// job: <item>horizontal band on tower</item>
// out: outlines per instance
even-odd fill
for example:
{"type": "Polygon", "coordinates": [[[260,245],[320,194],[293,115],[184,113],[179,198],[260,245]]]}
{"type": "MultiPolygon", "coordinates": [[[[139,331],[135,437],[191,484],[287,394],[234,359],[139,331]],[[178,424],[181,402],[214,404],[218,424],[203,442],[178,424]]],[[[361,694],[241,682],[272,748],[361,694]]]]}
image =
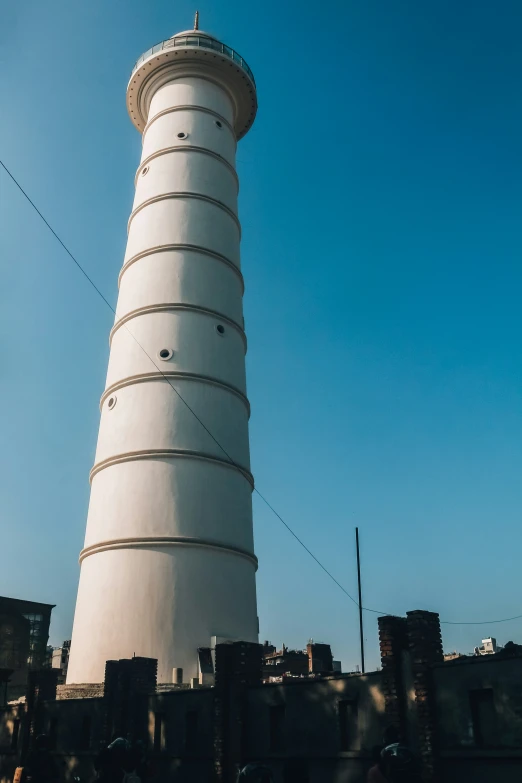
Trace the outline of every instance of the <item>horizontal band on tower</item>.
{"type": "Polygon", "coordinates": [[[250,418],[250,404],[248,399],[245,394],[236,387],[211,377],[197,374],[179,371],[159,371],[129,376],[107,387],[102,396],[100,402],[100,410],[107,398],[118,390],[134,384],[167,380],[170,378],[181,380],[186,380],[215,386],[236,395],[244,404],[250,418]]]}
{"type": "Polygon", "coordinates": [[[229,207],[219,200],[206,195],[193,192],[182,191],[176,192],[168,192],[163,194],[159,194],[144,201],[133,210],[128,220],[127,228],[127,232],[129,232],[134,217],[142,210],[148,206],[164,200],[185,199],[191,199],[203,201],[217,207],[226,213],[235,223],[238,229],[240,239],[241,237],[241,225],[238,217],[229,207]]]}
{"type": "Polygon", "coordinates": [[[239,181],[237,173],[233,165],[227,161],[224,157],[209,149],[198,146],[186,144],[181,144],[162,148],[152,153],[146,158],[141,161],[135,177],[135,182],[140,172],[144,166],[154,159],[165,154],[189,151],[207,155],[224,164],[233,175],[239,188],[239,181]]]}
{"type": "Polygon", "coordinates": [[[179,105],[161,110],[150,119],[145,126],[142,132],[142,144],[147,131],[154,122],[161,117],[177,111],[196,111],[208,114],[220,120],[232,132],[236,148],[237,144],[234,128],[224,116],[217,112],[206,107],[195,105],[187,105],[179,105]]]}
{"type": "Polygon", "coordinates": [[[243,293],[244,291],[244,280],[241,271],[238,266],[225,256],[219,253],[197,245],[179,243],[172,243],[174,244],[158,245],[139,252],[127,260],[120,271],[118,279],[118,287],[120,286],[122,277],[126,270],[135,262],[145,257],[159,252],[178,251],[186,251],[200,253],[208,256],[223,263],[233,270],[240,279],[243,293]]]}
{"type": "Polygon", "coordinates": [[[257,570],[258,564],[257,556],[245,549],[220,542],[210,539],[204,539],[181,536],[155,536],[153,537],[141,537],[114,539],[105,541],[85,548],[80,552],[79,561],[80,563],[88,556],[102,552],[116,549],[139,548],[148,548],[156,546],[186,546],[208,548],[222,551],[231,554],[240,556],[245,558],[252,562],[257,570]]]}
{"type": "Polygon", "coordinates": [[[210,309],[199,306],[181,303],[161,303],[137,308],[126,314],[113,325],[109,337],[109,346],[112,342],[113,336],[119,328],[132,319],[141,315],[154,313],[182,311],[194,312],[215,318],[227,324],[239,332],[244,343],[246,353],[246,335],[244,330],[237,322],[218,312],[210,309]]]}
{"type": "Polygon", "coordinates": [[[207,461],[237,471],[244,476],[254,490],[254,481],[253,476],[250,471],[229,460],[200,452],[181,449],[148,449],[137,451],[123,453],[106,459],[94,465],[90,472],[89,479],[91,482],[97,473],[106,468],[117,464],[148,459],[169,458],[186,458],[207,461]]]}

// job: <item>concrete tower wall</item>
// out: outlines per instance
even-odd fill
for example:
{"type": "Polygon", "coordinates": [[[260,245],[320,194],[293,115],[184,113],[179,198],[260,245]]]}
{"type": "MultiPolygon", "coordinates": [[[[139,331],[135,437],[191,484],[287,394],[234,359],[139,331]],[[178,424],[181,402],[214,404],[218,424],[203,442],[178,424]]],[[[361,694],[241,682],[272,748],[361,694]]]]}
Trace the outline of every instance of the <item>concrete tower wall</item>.
{"type": "Polygon", "coordinates": [[[245,381],[245,339],[242,311],[243,280],[239,268],[240,225],[237,216],[238,179],[235,170],[235,102],[231,91],[188,66],[150,80],[142,96],[145,118],[142,158],[136,177],[136,191],[123,267],[105,391],[102,397],[100,431],[92,475],[92,487],[67,682],[101,682],[106,659],[140,656],[158,658],[158,681],[171,682],[173,667],[183,667],[185,680],[197,675],[197,647],[209,647],[212,636],[257,641],[257,623],[248,432],[249,409],[245,381]],[[230,464],[230,460],[168,383],[174,387],[240,469],[230,464]],[[169,351],[166,361],[159,353],[169,351]]]}

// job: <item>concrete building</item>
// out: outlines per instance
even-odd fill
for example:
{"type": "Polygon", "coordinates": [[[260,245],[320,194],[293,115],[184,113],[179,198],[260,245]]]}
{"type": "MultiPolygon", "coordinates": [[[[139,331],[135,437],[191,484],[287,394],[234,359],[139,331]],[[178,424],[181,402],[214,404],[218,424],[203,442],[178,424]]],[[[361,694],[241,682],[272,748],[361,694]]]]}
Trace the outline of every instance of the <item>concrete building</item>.
{"type": "Polygon", "coordinates": [[[263,678],[265,682],[272,682],[286,678],[307,676],[309,671],[309,663],[306,651],[288,649],[284,644],[280,650],[270,648],[263,656],[263,678]]]}
{"type": "Polygon", "coordinates": [[[448,661],[466,657],[472,655],[477,656],[497,654],[504,649],[500,644],[499,646],[495,637],[489,637],[482,640],[482,645],[474,647],[473,653],[464,654],[456,651],[451,652],[444,655],[444,660],[448,661]]]}
{"type": "Polygon", "coordinates": [[[7,684],[6,690],[8,699],[16,698],[26,692],[28,671],[43,668],[46,663],[51,613],[54,606],[42,603],[6,597],[0,597],[0,669],[10,673],[5,675],[7,684]]]}
{"type": "Polygon", "coordinates": [[[333,660],[330,645],[322,643],[314,643],[312,639],[304,650],[290,650],[283,644],[281,650],[277,650],[270,642],[265,641],[263,647],[263,681],[268,682],[280,681],[296,677],[310,677],[331,674],[335,671],[341,672],[341,662],[333,660]]]}
{"type": "Polygon", "coordinates": [[[69,639],[63,642],[62,647],[53,648],[51,658],[51,668],[54,669],[59,670],[60,674],[58,682],[60,683],[65,682],[67,675],[71,643],[69,639]]]}
{"type": "Polygon", "coordinates": [[[58,759],[65,764],[67,783],[76,776],[83,780],[93,779],[93,762],[101,742],[107,742],[114,732],[143,740],[160,779],[196,783],[236,783],[238,767],[252,760],[261,761],[273,770],[276,783],[363,783],[385,729],[392,724],[419,757],[423,783],[488,783],[499,780],[519,780],[522,776],[522,646],[510,643],[498,654],[444,661],[438,614],[416,610],[405,617],[379,617],[381,670],[364,674],[329,674],[263,683],[263,646],[251,643],[218,644],[215,650],[215,682],[214,687],[156,684],[157,661],[141,658],[108,662],[103,683],[77,686],[56,684],[57,673],[52,670],[31,673],[26,702],[0,708],[0,782],[7,783],[30,746],[31,738],[44,731],[51,737],[58,759]]]}
{"type": "Polygon", "coordinates": [[[106,660],[142,656],[158,659],[159,682],[172,682],[174,668],[186,682],[199,676],[197,648],[212,648],[212,639],[257,641],[258,635],[253,537],[248,429],[249,409],[245,380],[246,341],[242,308],[243,280],[240,265],[240,225],[237,212],[238,180],[235,167],[236,144],[250,129],[257,111],[256,87],[250,68],[237,52],[196,28],[167,39],[143,54],[133,69],[126,93],[130,119],[143,137],[143,150],[135,181],[135,199],[129,220],[127,249],[120,274],[116,321],[110,335],[110,355],[95,461],[91,473],[91,493],[67,678],[68,683],[102,682],[106,660]]]}
{"type": "Polygon", "coordinates": [[[493,637],[489,637],[482,640],[482,645],[475,648],[475,655],[488,655],[495,654],[503,649],[502,647],[497,644],[497,639],[493,637]]]}

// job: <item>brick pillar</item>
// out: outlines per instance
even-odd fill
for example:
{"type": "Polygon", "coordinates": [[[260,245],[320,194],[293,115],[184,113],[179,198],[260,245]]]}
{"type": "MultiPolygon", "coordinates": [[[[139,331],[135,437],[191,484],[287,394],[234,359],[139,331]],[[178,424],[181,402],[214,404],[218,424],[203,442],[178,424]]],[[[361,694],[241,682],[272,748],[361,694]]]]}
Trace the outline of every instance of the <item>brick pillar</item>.
{"type": "Polygon", "coordinates": [[[131,660],[130,679],[129,687],[130,691],[129,716],[128,727],[131,738],[146,741],[148,734],[148,695],[156,692],[158,661],[154,659],[139,657],[135,657],[131,660]]]}
{"type": "Polygon", "coordinates": [[[25,725],[22,732],[21,749],[21,754],[24,759],[32,744],[35,737],[43,731],[44,721],[43,702],[56,699],[59,670],[47,669],[43,670],[30,671],[28,675],[28,682],[26,696],[26,712],[25,725]]]}
{"type": "Polygon", "coordinates": [[[432,669],[433,665],[443,661],[443,653],[439,615],[432,612],[418,610],[407,613],[407,631],[412,664],[418,727],[419,751],[422,763],[422,775],[424,783],[434,783],[438,780],[437,769],[437,745],[433,673],[432,669]]]}
{"type": "Polygon", "coordinates": [[[262,645],[246,642],[235,643],[217,645],[215,652],[214,725],[214,767],[216,783],[235,783],[238,772],[243,763],[246,750],[247,695],[249,687],[261,684],[262,674],[262,645]]]}
{"type": "Polygon", "coordinates": [[[307,645],[308,665],[309,673],[320,674],[329,674],[333,673],[333,658],[330,645],[321,643],[310,643],[307,645]]]}
{"type": "Polygon", "coordinates": [[[106,744],[109,743],[113,734],[122,734],[124,737],[126,733],[126,680],[124,668],[121,661],[110,660],[106,662],[104,684],[104,693],[103,697],[104,705],[104,739],[106,744]]]}
{"type": "Polygon", "coordinates": [[[105,722],[104,731],[105,742],[109,742],[112,735],[116,733],[120,736],[135,739],[145,738],[147,733],[147,694],[155,692],[157,677],[157,659],[135,657],[131,659],[124,659],[117,661],[107,661],[105,670],[104,693],[105,722]]]}
{"type": "Polygon", "coordinates": [[[379,638],[382,670],[383,674],[383,692],[385,700],[385,712],[389,726],[395,727],[399,733],[400,738],[405,742],[407,737],[407,726],[406,697],[403,679],[403,653],[408,648],[407,623],[405,618],[386,615],[378,617],[379,638]]]}

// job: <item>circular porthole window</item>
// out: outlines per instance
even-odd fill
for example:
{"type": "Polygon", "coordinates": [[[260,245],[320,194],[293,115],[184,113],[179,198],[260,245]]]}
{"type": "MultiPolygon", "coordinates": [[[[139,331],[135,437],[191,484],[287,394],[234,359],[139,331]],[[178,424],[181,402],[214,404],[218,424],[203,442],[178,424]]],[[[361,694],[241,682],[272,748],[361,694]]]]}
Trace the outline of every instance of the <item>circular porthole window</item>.
{"type": "Polygon", "coordinates": [[[220,335],[224,335],[225,333],[225,327],[221,324],[219,324],[216,326],[216,330],[220,335]]]}
{"type": "Polygon", "coordinates": [[[107,406],[109,410],[112,410],[115,406],[117,401],[117,397],[114,395],[108,399],[108,401],[107,406]]]}
{"type": "Polygon", "coordinates": [[[187,138],[187,134],[184,132],[181,132],[177,133],[177,138],[182,139],[183,139],[187,138]]]}
{"type": "Polygon", "coordinates": [[[222,128],[222,124],[221,121],[217,120],[216,119],[215,123],[218,128],[222,128]]]}
{"type": "Polygon", "coordinates": [[[162,348],[158,353],[158,358],[159,358],[164,361],[168,361],[173,356],[173,352],[172,350],[167,348],[162,348]]]}
{"type": "Polygon", "coordinates": [[[149,170],[149,166],[145,166],[142,170],[141,172],[141,176],[145,176],[147,174],[149,170]]]}

